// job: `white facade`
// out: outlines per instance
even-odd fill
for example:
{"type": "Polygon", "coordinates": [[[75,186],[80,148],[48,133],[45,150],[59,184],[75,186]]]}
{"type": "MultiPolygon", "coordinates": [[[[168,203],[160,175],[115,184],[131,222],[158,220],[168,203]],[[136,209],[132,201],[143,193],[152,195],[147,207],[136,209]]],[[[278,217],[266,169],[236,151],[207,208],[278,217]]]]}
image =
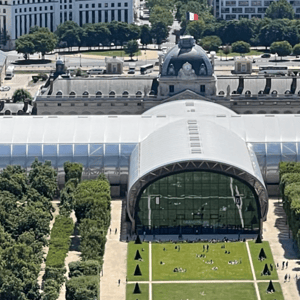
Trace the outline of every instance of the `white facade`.
{"type": "Polygon", "coordinates": [[[8,49],[12,48],[16,39],[22,35],[29,33],[29,29],[34,26],[47,27],[52,31],[56,30],[58,25],[67,21],[74,21],[81,26],[86,23],[110,22],[114,20],[132,23],[134,19],[134,14],[133,10],[134,0],[119,1],[121,0],[96,0],[92,1],[72,0],[8,0],[6,1],[0,1],[0,32],[7,32],[10,39],[6,46],[2,48],[8,49]]]}
{"type": "MultiPolygon", "coordinates": [[[[213,6],[214,4],[214,16],[221,19],[228,20],[246,18],[248,19],[253,18],[263,18],[266,10],[270,4],[275,1],[265,0],[215,0],[213,6]]],[[[295,17],[300,19],[300,1],[287,0],[289,3],[293,5],[295,12],[295,17]]]]}

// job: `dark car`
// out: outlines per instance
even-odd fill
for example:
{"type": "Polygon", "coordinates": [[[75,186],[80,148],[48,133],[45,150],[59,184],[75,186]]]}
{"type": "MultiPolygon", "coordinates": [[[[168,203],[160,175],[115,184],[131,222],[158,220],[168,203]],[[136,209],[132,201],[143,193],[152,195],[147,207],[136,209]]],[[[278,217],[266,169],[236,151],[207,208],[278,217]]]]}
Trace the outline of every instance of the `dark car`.
{"type": "Polygon", "coordinates": [[[265,53],[261,55],[261,58],[270,58],[271,56],[271,54],[267,53],[265,53]]]}

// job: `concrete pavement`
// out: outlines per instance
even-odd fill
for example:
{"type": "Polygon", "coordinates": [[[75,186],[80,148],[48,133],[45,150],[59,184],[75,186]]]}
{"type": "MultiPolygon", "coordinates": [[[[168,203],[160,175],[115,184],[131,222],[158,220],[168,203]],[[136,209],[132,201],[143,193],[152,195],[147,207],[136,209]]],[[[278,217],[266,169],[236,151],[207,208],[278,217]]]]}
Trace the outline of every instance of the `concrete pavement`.
{"type": "Polygon", "coordinates": [[[269,199],[269,209],[268,213],[267,220],[263,225],[264,229],[263,234],[264,240],[269,241],[273,256],[275,264],[279,263],[279,267],[277,271],[285,300],[293,300],[300,299],[299,293],[297,287],[300,283],[300,266],[299,268],[300,261],[297,257],[297,253],[293,246],[293,241],[291,237],[292,236],[286,223],[286,216],[282,206],[282,202],[275,199],[269,199]],[[290,282],[284,282],[284,277],[286,274],[290,274],[291,278],[290,282]],[[288,262],[288,268],[284,268],[282,271],[282,261],[288,262]],[[296,273],[298,278],[297,283],[295,279],[296,273]]]}
{"type": "Polygon", "coordinates": [[[104,261],[103,268],[103,276],[100,277],[100,300],[122,300],[126,299],[126,285],[127,263],[127,243],[120,241],[121,224],[122,202],[121,200],[115,200],[111,202],[111,224],[107,234],[107,241],[105,247],[104,261]],[[120,285],[117,283],[120,278],[120,285]],[[114,233],[117,228],[117,234],[114,233]]]}

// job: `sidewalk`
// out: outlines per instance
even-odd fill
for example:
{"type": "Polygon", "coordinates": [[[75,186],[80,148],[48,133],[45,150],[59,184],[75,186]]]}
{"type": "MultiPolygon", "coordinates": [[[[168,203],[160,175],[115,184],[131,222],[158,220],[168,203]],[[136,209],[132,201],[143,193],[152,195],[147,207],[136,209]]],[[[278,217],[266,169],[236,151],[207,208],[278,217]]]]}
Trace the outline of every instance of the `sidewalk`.
{"type": "Polygon", "coordinates": [[[269,241],[273,256],[275,264],[279,263],[279,269],[277,269],[278,274],[284,297],[287,300],[295,300],[300,298],[297,288],[297,284],[300,284],[300,279],[296,284],[295,276],[297,273],[298,279],[300,276],[300,267],[299,265],[300,261],[297,257],[296,252],[293,248],[293,241],[291,237],[291,232],[289,238],[289,230],[286,224],[286,216],[282,206],[282,202],[275,199],[269,199],[269,209],[268,213],[267,220],[263,225],[263,234],[264,240],[269,241]],[[283,261],[288,261],[288,268],[283,270],[282,270],[281,266],[283,261]],[[291,280],[288,282],[284,283],[284,277],[286,274],[290,274],[291,280]]]}
{"type": "Polygon", "coordinates": [[[121,200],[111,201],[111,234],[109,229],[108,231],[107,238],[105,249],[103,271],[103,275],[100,279],[100,300],[122,300],[126,299],[126,285],[127,263],[127,243],[120,241],[121,224],[122,202],[121,200]],[[118,279],[122,280],[120,286],[118,286],[118,279]],[[117,229],[117,234],[115,234],[115,229],[117,229]]]}

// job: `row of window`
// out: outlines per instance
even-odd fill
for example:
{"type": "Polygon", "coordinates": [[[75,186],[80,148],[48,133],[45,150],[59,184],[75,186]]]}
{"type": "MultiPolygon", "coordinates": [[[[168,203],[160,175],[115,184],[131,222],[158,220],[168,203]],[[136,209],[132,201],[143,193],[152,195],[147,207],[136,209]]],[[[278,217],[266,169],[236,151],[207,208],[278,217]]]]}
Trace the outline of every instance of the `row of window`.
{"type": "MultiPolygon", "coordinates": [[[[89,4],[85,4],[85,8],[95,8],[95,4],[93,2],[93,5],[92,3],[90,7],[89,4]]],[[[110,6],[109,5],[108,3],[104,3],[104,4],[103,8],[104,6],[106,8],[110,6]]],[[[111,3],[110,7],[113,7],[111,8],[115,7],[115,3],[111,3]]],[[[102,7],[102,4],[100,3],[98,3],[98,8],[101,8],[102,7]]],[[[124,4],[125,7],[128,7],[128,3],[126,1],[124,4]]],[[[121,7],[121,3],[117,3],[117,7],[121,7]]],[[[80,3],[79,8],[83,8],[83,4],[81,4],[80,3]]]]}
{"type": "MultiPolygon", "coordinates": [[[[263,6],[262,1],[251,1],[251,3],[248,1],[239,1],[238,4],[238,6],[249,6],[249,2],[251,6],[263,6]]],[[[237,6],[237,2],[235,1],[226,1],[225,4],[225,6],[237,6]]],[[[266,4],[263,5],[267,6],[266,4]]]]}
{"type": "MultiPolygon", "coordinates": [[[[88,91],[84,91],[82,94],[83,98],[89,96],[89,92],[88,91]]],[[[124,91],[122,94],[123,97],[127,97],[129,96],[129,92],[128,91],[124,91]]],[[[97,96],[95,97],[102,97],[102,93],[101,91],[97,91],[95,95],[97,96]]],[[[137,91],[135,95],[137,97],[142,97],[142,93],[141,91],[137,91]]],[[[58,91],[56,94],[56,96],[58,96],[62,97],[63,94],[62,91],[58,91]]],[[[75,97],[76,95],[77,94],[73,91],[71,92],[70,92],[69,96],[71,96],[75,97]]],[[[111,91],[110,93],[109,91],[109,96],[114,96],[117,94],[113,91],[111,91]]]]}
{"type": "Polygon", "coordinates": [[[237,16],[238,15],[229,14],[225,16],[225,19],[228,20],[232,20],[237,18],[238,17],[240,19],[257,18],[262,18],[263,16],[258,14],[246,15],[242,14],[237,16]]]}
{"type": "MultiPolygon", "coordinates": [[[[39,9],[39,11],[42,11],[44,7],[45,12],[46,11],[48,10],[48,7],[46,6],[42,7],[44,6],[40,6],[39,9]]],[[[19,13],[26,12],[27,12],[27,8],[23,8],[25,9],[20,8],[19,11],[19,13]]],[[[32,9],[30,6],[28,9],[28,12],[31,12],[32,10],[32,9]]],[[[51,6],[50,5],[49,10],[53,10],[53,6],[51,6]]],[[[34,11],[37,11],[37,7],[34,7],[34,11]]],[[[18,13],[18,9],[15,9],[15,13],[18,13]]],[[[6,11],[3,10],[4,14],[6,11]]]]}
{"type": "MultiPolygon", "coordinates": [[[[110,18],[109,15],[109,11],[107,10],[98,10],[98,14],[98,20],[96,20],[96,13],[97,11],[93,10],[92,11],[79,11],[79,25],[82,26],[86,23],[90,23],[103,22],[107,23],[115,20],[116,21],[123,21],[127,23],[128,23],[128,9],[124,9],[124,18],[122,18],[122,10],[121,9],[117,10],[117,14],[116,15],[115,10],[110,10],[110,18]],[[102,12],[104,12],[104,15],[102,19],[102,16],[102,12]],[[90,17],[90,13],[91,12],[91,19],[90,17]],[[85,20],[84,22],[84,18],[85,16],[85,20]]],[[[66,18],[67,16],[66,11],[64,14],[64,21],[62,18],[62,13],[60,13],[60,22],[62,23],[68,20],[66,18]]]]}
{"type": "MultiPolygon", "coordinates": [[[[27,0],[29,1],[24,0],[22,1],[13,1],[13,5],[20,4],[27,4],[34,3],[49,2],[53,2],[55,1],[47,0],[27,0]]],[[[7,1],[5,1],[6,3],[4,4],[7,4],[7,1]]]]}
{"type": "MultiPolygon", "coordinates": [[[[169,93],[174,93],[175,92],[175,88],[174,85],[169,85],[169,93]]],[[[205,93],[205,85],[200,85],[200,91],[201,93],[205,93]]]]}
{"type": "Polygon", "coordinates": [[[230,12],[230,8],[223,8],[221,9],[221,13],[244,13],[257,13],[255,12],[261,13],[265,13],[265,12],[267,8],[263,7],[257,8],[257,12],[255,7],[245,7],[243,12],[243,8],[237,7],[234,8],[233,9],[232,7],[230,12]]]}
{"type": "MultiPolygon", "coordinates": [[[[110,106],[115,106],[115,103],[110,103],[110,106]]],[[[138,103],[135,105],[140,106],[142,105],[142,103],[138,103]]],[[[57,103],[57,106],[62,106],[61,103],[57,103]]],[[[88,103],[84,103],[84,106],[88,106],[89,105],[88,103]]],[[[72,103],[69,105],[74,106],[75,106],[75,103],[72,103]]],[[[127,106],[128,106],[128,103],[125,103],[122,105],[127,106]]],[[[97,103],[97,106],[101,106],[101,103],[97,103]]],[[[46,103],[44,103],[44,106],[48,106],[48,104],[46,103]]],[[[78,105],[81,106],[83,105],[78,105]]],[[[65,107],[65,104],[64,105],[65,107]]]]}

